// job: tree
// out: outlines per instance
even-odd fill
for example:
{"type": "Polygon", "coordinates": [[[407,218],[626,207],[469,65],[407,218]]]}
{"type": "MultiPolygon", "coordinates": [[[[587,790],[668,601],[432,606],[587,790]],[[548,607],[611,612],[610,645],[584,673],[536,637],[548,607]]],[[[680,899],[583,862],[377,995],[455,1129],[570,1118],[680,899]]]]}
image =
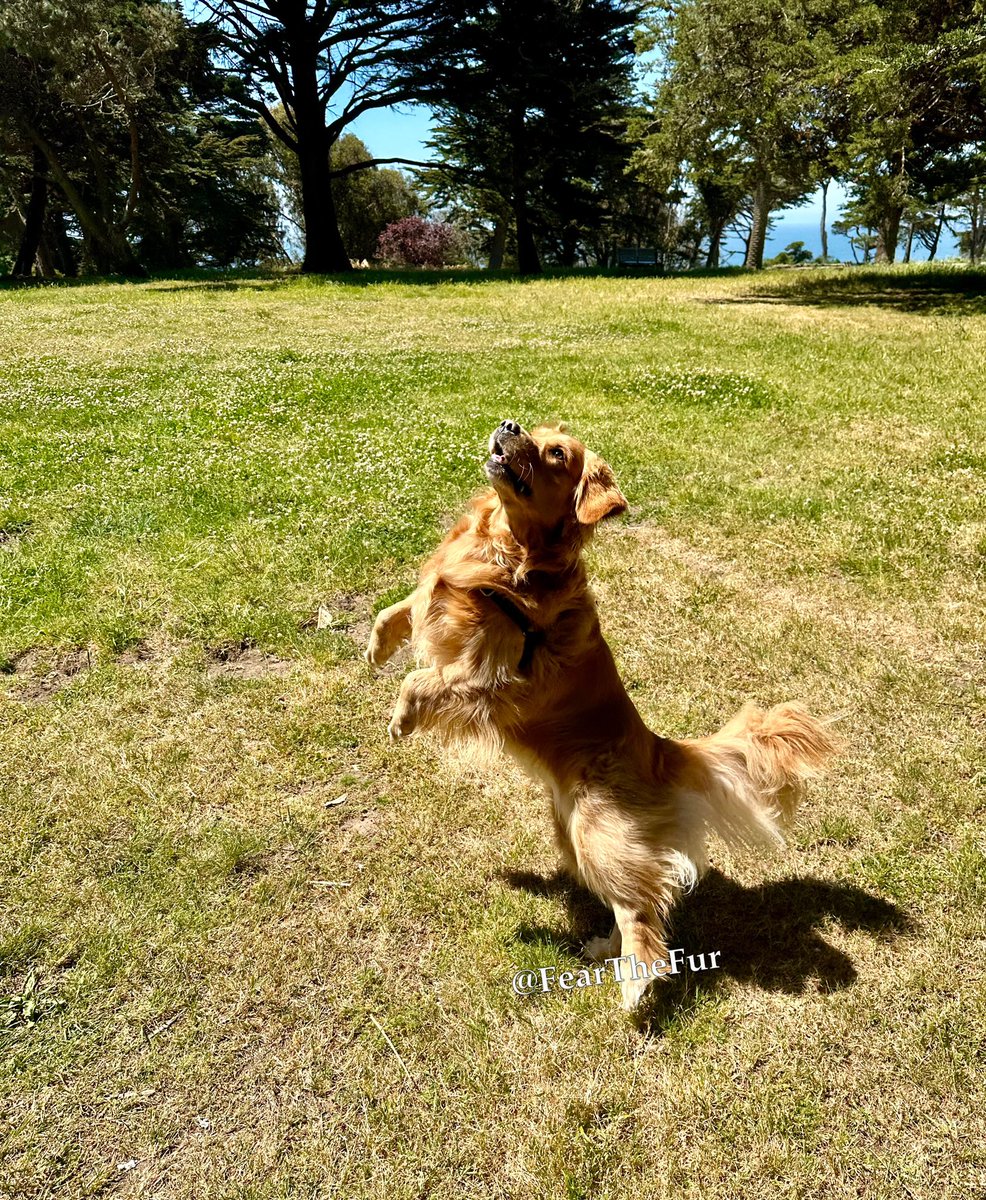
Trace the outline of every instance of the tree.
{"type": "Polygon", "coordinates": [[[139,274],[143,271],[126,237],[144,186],[140,117],[155,89],[159,64],[173,52],[182,20],[173,6],[151,0],[129,4],[118,0],[7,0],[0,16],[0,96],[8,119],[35,150],[35,184],[41,163],[73,209],[94,262],[101,271],[139,274]],[[80,158],[89,179],[83,183],[75,166],[80,158]],[[126,160],[113,143],[124,140],[126,160]]]}
{"type": "MultiPolygon", "coordinates": [[[[332,180],[331,189],[339,232],[350,259],[369,259],[375,255],[379,236],[387,226],[405,217],[424,215],[424,202],[404,174],[395,169],[378,167],[366,145],[352,133],[343,135],[331,150],[330,164],[334,172],[365,163],[367,168],[339,174],[332,180]]],[[[301,188],[297,157],[279,142],[278,162],[291,218],[303,230],[301,188]]]]}
{"type": "Polygon", "coordinates": [[[37,264],[45,276],[53,273],[45,262],[42,247],[45,220],[48,207],[48,184],[45,160],[38,147],[31,147],[29,153],[24,145],[18,145],[15,139],[4,139],[5,143],[0,170],[14,204],[8,214],[7,228],[12,233],[16,230],[16,247],[11,262],[10,273],[13,278],[25,278],[31,276],[37,264]],[[26,203],[22,202],[25,189],[28,193],[26,203]]]}
{"type": "Polygon", "coordinates": [[[518,268],[524,274],[542,269],[536,235],[550,231],[558,238],[562,260],[573,257],[579,231],[597,225],[602,215],[597,186],[600,173],[616,159],[627,159],[622,137],[630,91],[633,31],[639,8],[619,0],[439,0],[434,22],[418,48],[417,91],[437,109],[436,135],[430,144],[456,189],[466,187],[489,197],[488,209],[510,212],[515,231],[518,268]]]}
{"type": "Polygon", "coordinates": [[[303,272],[342,272],[350,270],[350,259],[340,229],[331,182],[344,174],[369,169],[378,159],[332,167],[331,151],[350,123],[365,112],[415,98],[404,67],[411,51],[429,26],[429,4],[397,0],[344,4],[331,0],[201,0],[202,6],[218,22],[225,59],[246,81],[248,100],[274,135],[297,157],[305,250],[303,272]]]}
{"type": "Polygon", "coordinates": [[[464,237],[460,230],[445,222],[429,221],[417,216],[409,216],[388,226],[380,235],[375,255],[389,265],[439,268],[461,262],[464,256],[464,237]]]}
{"type": "Polygon", "coordinates": [[[797,240],[789,244],[780,252],[767,261],[766,265],[776,266],[781,265],[801,265],[811,262],[813,258],[812,252],[806,248],[803,241],[797,240]]]}
{"type": "Polygon", "coordinates": [[[692,214],[699,227],[699,243],[707,239],[705,269],[716,269],[720,263],[722,241],[727,228],[736,217],[749,189],[746,168],[737,147],[727,141],[717,140],[720,136],[693,106],[683,104],[684,96],[680,89],[664,88],[659,91],[651,119],[641,133],[639,146],[632,159],[636,172],[660,193],[668,194],[677,189],[693,195],[692,214]]]}
{"type": "Polygon", "coordinates": [[[838,104],[847,117],[848,127],[837,157],[842,174],[849,180],[853,202],[877,232],[876,261],[894,262],[904,217],[913,201],[933,207],[962,193],[985,168],[983,153],[986,136],[986,95],[984,91],[984,50],[986,35],[981,12],[966,0],[883,0],[848,19],[836,35],[843,52],[833,63],[838,104]]]}
{"type": "Polygon", "coordinates": [[[986,253],[986,189],[980,181],[975,181],[967,192],[954,200],[955,208],[948,225],[957,236],[960,254],[968,258],[971,264],[975,265],[981,261],[986,253]]]}
{"type": "Polygon", "coordinates": [[[837,0],[687,0],[660,12],[654,22],[656,40],[663,48],[667,68],[657,96],[657,116],[681,129],[690,172],[697,185],[701,179],[711,199],[720,238],[741,189],[752,198],[752,221],[745,266],[760,269],[771,211],[799,201],[814,185],[818,162],[824,157],[818,68],[832,51],[825,33],[837,0]],[[721,182],[723,194],[713,190],[721,182]]]}
{"type": "Polygon", "coordinates": [[[36,264],[43,274],[72,273],[80,266],[102,273],[141,274],[147,266],[168,269],[202,263],[225,266],[279,255],[278,204],[270,181],[266,135],[251,112],[243,108],[210,63],[208,29],[189,26],[171,4],[150,0],[14,0],[0,18],[0,144],[9,167],[4,174],[23,227],[13,270],[28,275],[36,264]]]}
{"type": "Polygon", "coordinates": [[[855,262],[870,263],[877,247],[877,237],[866,213],[850,201],[842,208],[842,217],[831,225],[834,233],[847,239],[855,262]]]}
{"type": "Polygon", "coordinates": [[[150,269],[162,271],[199,265],[220,268],[251,265],[285,258],[280,229],[280,202],[270,177],[274,168],[268,139],[258,122],[222,111],[210,112],[198,110],[190,113],[180,128],[174,129],[161,150],[161,159],[151,158],[155,171],[154,195],[139,211],[132,229],[140,259],[150,269]]]}

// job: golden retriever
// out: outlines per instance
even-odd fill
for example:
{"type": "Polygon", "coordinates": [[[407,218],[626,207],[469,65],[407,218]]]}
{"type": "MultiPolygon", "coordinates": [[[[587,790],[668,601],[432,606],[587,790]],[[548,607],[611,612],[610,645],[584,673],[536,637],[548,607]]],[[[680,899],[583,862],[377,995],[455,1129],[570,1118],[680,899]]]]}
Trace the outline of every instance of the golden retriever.
{"type": "MultiPolygon", "coordinates": [[[[625,511],[627,503],[608,464],[560,427],[524,428],[506,420],[491,434],[485,471],[492,487],[480,493],[423,568],[414,593],[378,614],[365,655],[379,667],[410,637],[420,666],[405,678],[388,730],[394,740],[424,729],[503,748],[550,792],[556,837],[567,869],[614,911],[613,935],[586,948],[595,960],[633,954],[644,963],[667,958],[666,924],[677,894],[693,886],[708,866],[705,837],[712,831],[729,843],[778,844],[781,826],[794,815],[804,780],[817,773],[835,745],[825,725],[796,704],[781,704],[764,712],[749,704],[712,737],[682,741],[662,737],[648,730],[622,685],[589,589],[582,551],[599,521],[625,511]]],[[[623,1006],[634,1008],[650,979],[622,979],[623,1006]]]]}

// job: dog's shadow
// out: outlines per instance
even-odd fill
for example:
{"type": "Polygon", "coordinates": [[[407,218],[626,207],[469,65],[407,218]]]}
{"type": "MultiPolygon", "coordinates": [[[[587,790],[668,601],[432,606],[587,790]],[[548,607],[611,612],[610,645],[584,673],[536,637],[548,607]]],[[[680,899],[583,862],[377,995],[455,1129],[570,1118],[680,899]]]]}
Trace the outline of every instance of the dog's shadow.
{"type": "MultiPolygon", "coordinates": [[[[687,955],[720,951],[719,970],[684,971],[649,989],[637,1014],[638,1024],[647,1031],[660,1032],[695,1005],[698,994],[719,988],[727,977],[766,989],[797,994],[807,990],[834,991],[849,987],[858,976],[850,957],[826,941],[819,928],[832,920],[848,931],[863,930],[885,941],[913,930],[912,922],[899,907],[854,885],[795,876],[747,888],[713,868],[690,896],[683,897],[674,911],[668,945],[682,947],[687,955]]],[[[568,910],[570,933],[560,933],[544,926],[520,926],[517,939],[527,944],[548,942],[577,955],[592,936],[610,933],[613,916],[596,898],[562,874],[547,877],[525,872],[507,871],[503,876],[510,886],[536,894],[560,899],[568,910]]]]}

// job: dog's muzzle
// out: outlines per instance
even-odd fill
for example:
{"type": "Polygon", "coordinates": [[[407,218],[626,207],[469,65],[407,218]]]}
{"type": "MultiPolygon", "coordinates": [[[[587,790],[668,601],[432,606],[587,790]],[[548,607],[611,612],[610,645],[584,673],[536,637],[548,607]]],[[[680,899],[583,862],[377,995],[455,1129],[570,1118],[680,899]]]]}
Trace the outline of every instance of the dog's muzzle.
{"type": "Polygon", "coordinates": [[[504,420],[490,436],[488,447],[490,457],[485,465],[485,472],[489,480],[495,485],[500,481],[510,482],[517,494],[524,496],[530,495],[531,489],[511,466],[511,461],[518,448],[518,443],[527,436],[524,430],[516,421],[504,420]]]}

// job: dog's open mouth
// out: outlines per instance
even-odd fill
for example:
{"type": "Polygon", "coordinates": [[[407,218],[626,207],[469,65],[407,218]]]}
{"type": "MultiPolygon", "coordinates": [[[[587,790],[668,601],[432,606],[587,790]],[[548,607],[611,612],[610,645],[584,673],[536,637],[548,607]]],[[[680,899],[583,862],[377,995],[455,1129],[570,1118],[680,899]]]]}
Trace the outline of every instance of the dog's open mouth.
{"type": "Polygon", "coordinates": [[[495,483],[498,479],[505,479],[511,484],[518,495],[523,496],[528,496],[532,493],[530,488],[511,467],[501,442],[494,438],[490,445],[490,456],[485,466],[485,472],[490,481],[495,483]]]}

